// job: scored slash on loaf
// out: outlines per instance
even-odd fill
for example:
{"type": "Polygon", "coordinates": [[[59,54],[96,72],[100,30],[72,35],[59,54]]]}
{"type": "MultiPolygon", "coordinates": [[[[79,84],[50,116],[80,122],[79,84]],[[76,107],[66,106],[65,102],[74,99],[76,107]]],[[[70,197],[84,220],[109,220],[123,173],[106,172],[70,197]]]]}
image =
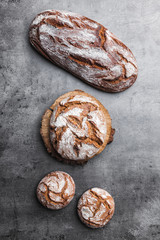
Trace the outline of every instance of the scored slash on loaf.
{"type": "Polygon", "coordinates": [[[52,62],[70,72],[87,83],[101,90],[108,92],[120,92],[125,90],[131,86],[135,81],[137,77],[137,66],[135,58],[129,48],[124,45],[118,38],[102,25],[88,18],[75,13],[64,11],[48,10],[37,15],[30,25],[29,39],[31,43],[41,54],[52,62]]]}

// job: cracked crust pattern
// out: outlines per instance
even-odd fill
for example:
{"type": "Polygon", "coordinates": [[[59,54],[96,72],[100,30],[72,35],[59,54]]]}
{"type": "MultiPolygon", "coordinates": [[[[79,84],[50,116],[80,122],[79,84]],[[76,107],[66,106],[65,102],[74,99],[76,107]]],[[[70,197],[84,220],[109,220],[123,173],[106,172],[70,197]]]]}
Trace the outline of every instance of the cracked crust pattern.
{"type": "Polygon", "coordinates": [[[69,204],[73,198],[75,193],[75,184],[71,176],[68,174],[64,172],[60,171],[55,171],[57,172],[52,172],[50,173],[42,179],[38,185],[37,190],[37,195],[38,199],[42,205],[48,208],[53,210],[57,210],[63,208],[69,204]]]}
{"type": "Polygon", "coordinates": [[[91,189],[90,189],[83,194],[79,200],[78,205],[78,214],[82,222],[86,224],[89,227],[94,228],[98,228],[102,227],[107,224],[112,217],[114,213],[115,206],[114,201],[111,195],[106,191],[102,189],[98,188],[93,188],[91,189]]]}
{"type": "Polygon", "coordinates": [[[79,164],[86,162],[89,159],[98,154],[104,149],[107,144],[113,140],[114,131],[111,127],[111,119],[109,113],[99,101],[90,95],[80,90],[75,90],[75,91],[67,93],[57,99],[53,105],[46,111],[42,119],[41,132],[42,137],[49,153],[56,157],[60,160],[71,163],[75,162],[79,164]]]}
{"type": "Polygon", "coordinates": [[[32,22],[30,26],[29,38],[32,45],[44,56],[52,62],[65,69],[89,84],[101,90],[108,92],[120,92],[130,87],[136,80],[138,71],[135,58],[129,48],[124,45],[121,41],[106,28],[100,24],[79,14],[63,11],[50,10],[38,14],[32,22]]]}
{"type": "Polygon", "coordinates": [[[105,116],[103,112],[99,107],[97,103],[90,98],[86,96],[80,95],[77,94],[75,97],[71,96],[63,99],[55,108],[53,111],[50,122],[50,138],[53,145],[57,152],[64,158],[75,160],[83,159],[87,159],[93,157],[99,150],[103,144],[104,141],[107,134],[107,126],[105,116]]]}

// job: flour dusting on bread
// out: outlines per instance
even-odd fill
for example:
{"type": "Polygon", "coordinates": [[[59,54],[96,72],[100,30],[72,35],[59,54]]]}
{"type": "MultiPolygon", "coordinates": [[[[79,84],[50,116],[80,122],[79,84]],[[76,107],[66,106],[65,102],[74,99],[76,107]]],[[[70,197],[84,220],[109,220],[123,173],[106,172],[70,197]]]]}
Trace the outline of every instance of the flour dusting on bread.
{"type": "Polygon", "coordinates": [[[50,128],[51,126],[50,135],[51,141],[54,147],[59,154],[64,158],[76,160],[90,158],[98,152],[105,139],[107,133],[107,129],[106,120],[103,112],[95,101],[90,98],[86,96],[81,95],[77,95],[72,98],[64,98],[56,107],[53,111],[50,122],[50,128]]]}
{"type": "Polygon", "coordinates": [[[88,18],[75,13],[64,11],[49,10],[38,14],[31,24],[30,29],[30,40],[32,45],[46,57],[55,63],[92,85],[105,91],[113,92],[117,92],[125,90],[133,84],[137,77],[137,66],[135,58],[129,48],[128,48],[113,34],[106,28],[100,24],[88,18]]]}
{"type": "Polygon", "coordinates": [[[102,189],[98,188],[92,188],[84,193],[79,200],[78,205],[78,213],[82,222],[83,222],[88,226],[94,228],[103,227],[106,223],[107,225],[108,221],[112,218],[114,212],[114,208],[115,206],[114,201],[111,195],[106,191],[102,189]]]}
{"type": "Polygon", "coordinates": [[[37,190],[37,196],[40,202],[45,206],[51,209],[60,209],[64,207],[69,204],[69,203],[73,198],[75,191],[75,185],[73,180],[71,176],[68,174],[64,172],[60,171],[55,171],[57,172],[52,172],[50,173],[42,179],[38,185],[37,190]]]}

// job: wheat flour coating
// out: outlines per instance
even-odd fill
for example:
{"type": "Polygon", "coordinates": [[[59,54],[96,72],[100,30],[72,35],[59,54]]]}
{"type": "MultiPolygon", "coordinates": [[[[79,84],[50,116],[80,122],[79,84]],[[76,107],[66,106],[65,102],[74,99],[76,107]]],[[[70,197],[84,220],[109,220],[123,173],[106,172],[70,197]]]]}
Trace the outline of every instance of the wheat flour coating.
{"type": "Polygon", "coordinates": [[[114,201],[111,195],[106,191],[102,189],[98,188],[93,188],[91,189],[90,189],[83,194],[79,200],[78,205],[78,214],[82,222],[86,224],[89,227],[93,228],[97,228],[102,227],[107,224],[112,217],[114,213],[115,206],[114,201]]]}
{"type": "Polygon", "coordinates": [[[86,82],[95,87],[104,91],[111,92],[120,92],[130,87],[135,81],[137,77],[137,66],[135,58],[129,48],[124,45],[121,41],[106,28],[100,24],[88,18],[75,13],[64,11],[49,10],[38,14],[32,22],[30,26],[30,30],[29,35],[31,44],[44,56],[52,62],[60,66],[86,82]]]}
{"type": "Polygon", "coordinates": [[[42,205],[48,208],[53,210],[57,210],[63,208],[69,204],[73,198],[75,193],[75,184],[71,176],[68,174],[64,172],[60,171],[56,171],[50,173],[42,179],[38,185],[37,190],[37,196],[42,205]]]}
{"type": "Polygon", "coordinates": [[[75,160],[88,159],[94,156],[98,152],[100,148],[103,144],[107,133],[107,126],[105,117],[104,112],[100,110],[99,106],[96,101],[95,101],[89,97],[77,94],[76,96],[72,97],[67,97],[60,101],[53,111],[50,122],[50,138],[53,145],[57,152],[64,158],[75,160]]]}
{"type": "Polygon", "coordinates": [[[48,113],[52,110],[47,110],[42,119],[41,134],[47,148],[52,152],[51,147],[48,147],[48,142],[45,141],[49,139],[50,144],[54,150],[57,154],[54,156],[59,156],[63,160],[70,160],[76,162],[84,162],[98,154],[102,151],[110,140],[111,135],[111,120],[110,116],[108,112],[100,102],[92,96],[82,91],[78,90],[65,94],[57,99],[50,109],[54,110],[52,111],[48,117],[48,113]],[[46,122],[47,118],[48,118],[48,122],[46,127],[46,122]]]}

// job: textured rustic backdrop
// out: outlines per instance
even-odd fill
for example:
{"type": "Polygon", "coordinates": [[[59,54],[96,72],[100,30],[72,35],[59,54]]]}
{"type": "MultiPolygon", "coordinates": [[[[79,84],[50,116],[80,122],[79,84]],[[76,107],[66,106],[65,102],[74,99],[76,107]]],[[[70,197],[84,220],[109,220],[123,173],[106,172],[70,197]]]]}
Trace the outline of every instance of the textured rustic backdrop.
{"type": "Polygon", "coordinates": [[[0,172],[0,239],[5,240],[11,239],[20,240],[79,240],[83,239],[88,240],[117,240],[121,239],[128,240],[160,240],[160,78],[160,0],[145,1],[128,0],[58,0],[0,0],[1,9],[0,20],[2,37],[1,38],[1,64],[0,99],[1,104],[0,147],[1,151],[0,172]],[[31,21],[37,13],[47,9],[70,10],[94,19],[103,24],[119,37],[133,52],[137,60],[139,68],[139,75],[135,84],[125,92],[118,94],[110,94],[99,91],[87,85],[63,70],[53,65],[37,53],[30,45],[28,39],[28,29],[31,21]],[[113,120],[113,125],[116,129],[114,142],[105,149],[103,153],[91,160],[84,166],[71,166],[63,164],[51,158],[45,149],[39,133],[41,117],[47,107],[60,95],[74,89],[82,89],[98,98],[108,110],[113,120]],[[102,229],[94,230],[85,227],[78,218],[76,212],[76,207],[78,199],[83,192],[93,186],[102,187],[111,193],[115,199],[116,207],[115,215],[109,224],[102,229]],[[76,194],[74,199],[68,207],[56,212],[46,209],[40,205],[35,196],[36,187],[40,179],[47,173],[56,170],[62,170],[68,172],[74,178],[76,185],[76,194]]]}

